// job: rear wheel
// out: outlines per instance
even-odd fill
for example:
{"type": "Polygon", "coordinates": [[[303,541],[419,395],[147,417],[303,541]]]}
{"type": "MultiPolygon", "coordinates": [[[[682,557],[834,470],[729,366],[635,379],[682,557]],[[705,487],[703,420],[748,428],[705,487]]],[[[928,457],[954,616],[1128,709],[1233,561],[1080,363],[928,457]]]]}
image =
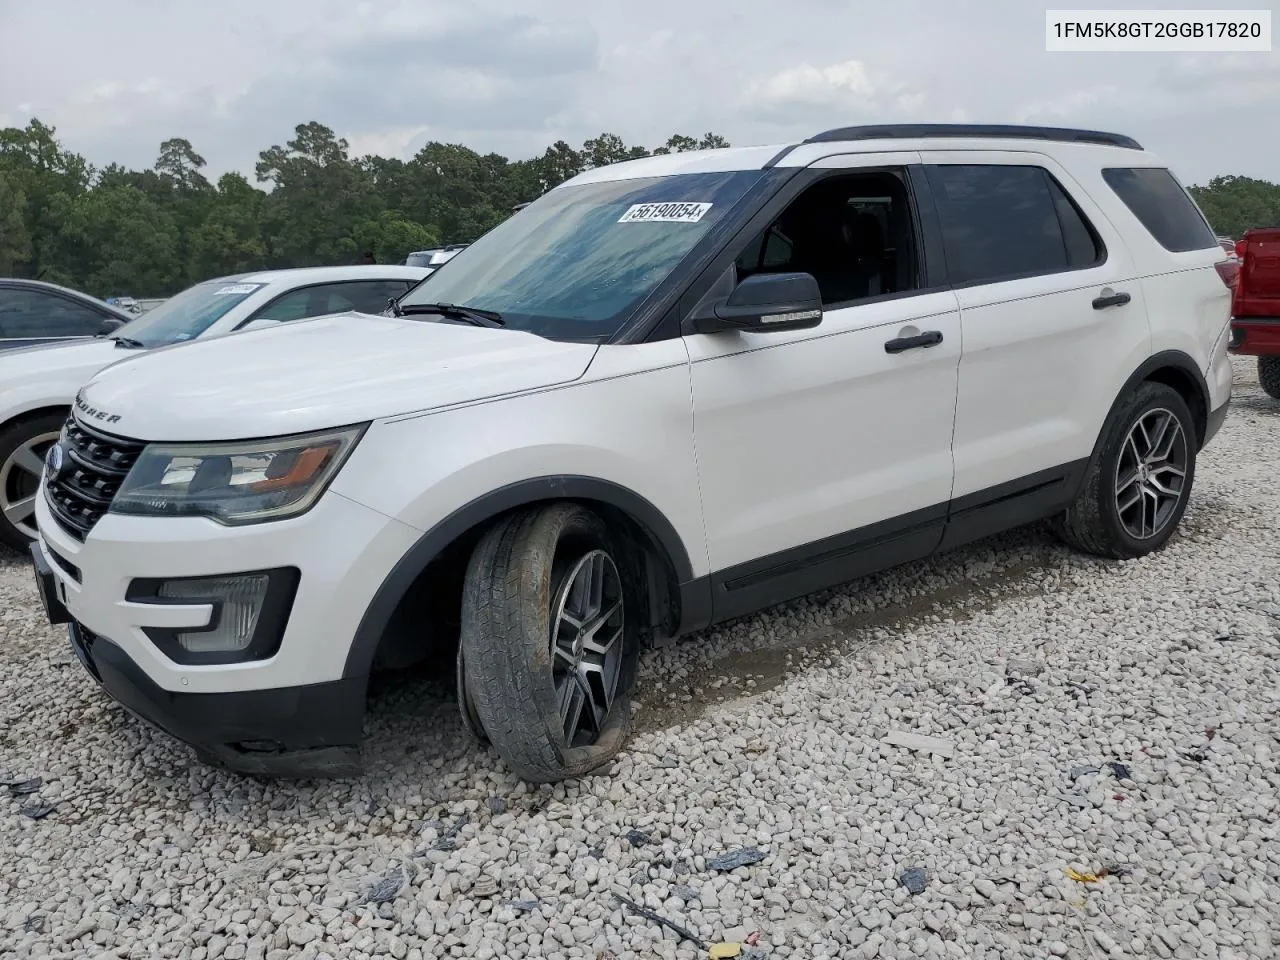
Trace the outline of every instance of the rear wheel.
{"type": "Polygon", "coordinates": [[[56,440],[66,418],[64,414],[53,413],[17,420],[0,429],[0,541],[19,550],[24,549],[37,535],[35,520],[35,499],[38,491],[45,453],[56,440]]]}
{"type": "Polygon", "coordinates": [[[1195,424],[1187,404],[1174,389],[1159,383],[1144,382],[1117,407],[1104,427],[1101,447],[1080,494],[1070,508],[1054,522],[1055,531],[1066,543],[1084,552],[1116,559],[1136,558],[1162,548],[1174,532],[1188,504],[1194,478],[1196,451],[1195,424]]]}
{"type": "Polygon", "coordinates": [[[1280,399],[1280,356],[1258,356],[1258,376],[1261,387],[1269,396],[1275,399],[1280,399]]]}
{"type": "Polygon", "coordinates": [[[585,774],[609,761],[620,749],[630,724],[630,701],[638,656],[638,640],[632,613],[638,607],[621,564],[619,547],[602,520],[578,505],[562,504],[520,512],[499,523],[483,537],[471,556],[463,592],[459,692],[468,724],[482,734],[520,777],[533,782],[552,782],[585,774]]]}

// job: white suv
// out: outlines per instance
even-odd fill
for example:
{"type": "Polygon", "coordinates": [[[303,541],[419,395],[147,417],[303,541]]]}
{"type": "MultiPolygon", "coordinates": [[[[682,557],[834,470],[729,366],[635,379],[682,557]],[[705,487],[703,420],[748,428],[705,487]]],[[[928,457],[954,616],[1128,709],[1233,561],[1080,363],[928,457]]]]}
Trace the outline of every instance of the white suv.
{"type": "Polygon", "coordinates": [[[592,170],[554,189],[471,245],[402,300],[399,316],[321,318],[141,356],[100,373],[83,390],[46,467],[33,558],[52,621],[65,621],[83,665],[116,698],[217,762],[247,772],[345,776],[358,771],[366,686],[370,674],[457,647],[459,699],[468,722],[525,779],[547,782],[584,773],[610,758],[623,743],[640,649],[753,610],[1030,521],[1050,518],[1065,541],[1102,557],[1135,558],[1160,548],[1175,531],[1190,496],[1198,452],[1223,423],[1230,396],[1228,266],[1202,214],[1164,165],[1125,136],[1027,127],[902,126],[832,130],[798,144],[657,156],[592,170]]]}

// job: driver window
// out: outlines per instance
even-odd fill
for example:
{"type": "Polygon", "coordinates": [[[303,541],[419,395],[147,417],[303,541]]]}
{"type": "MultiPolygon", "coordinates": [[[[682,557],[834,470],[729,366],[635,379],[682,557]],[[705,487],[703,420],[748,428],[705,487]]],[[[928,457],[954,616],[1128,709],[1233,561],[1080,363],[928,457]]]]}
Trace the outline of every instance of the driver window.
{"type": "Polygon", "coordinates": [[[736,262],[739,280],[756,273],[785,272],[808,272],[817,280],[825,307],[919,289],[916,248],[908,195],[903,175],[897,172],[872,172],[833,177],[817,183],[799,196],[767,229],[748,244],[736,262]]]}

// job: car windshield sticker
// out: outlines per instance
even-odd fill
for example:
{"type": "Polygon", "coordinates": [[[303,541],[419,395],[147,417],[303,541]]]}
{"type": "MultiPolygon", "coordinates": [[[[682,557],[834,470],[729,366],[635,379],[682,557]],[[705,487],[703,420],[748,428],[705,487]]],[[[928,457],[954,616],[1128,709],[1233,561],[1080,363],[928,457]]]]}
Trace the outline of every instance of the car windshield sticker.
{"type": "Polygon", "coordinates": [[[616,222],[623,223],[648,222],[669,222],[698,223],[713,206],[711,202],[663,202],[638,204],[632,205],[616,222]]]}
{"type": "Polygon", "coordinates": [[[254,284],[229,284],[221,287],[215,291],[213,295],[217,296],[228,295],[246,295],[252,293],[259,288],[260,285],[254,284]]]}

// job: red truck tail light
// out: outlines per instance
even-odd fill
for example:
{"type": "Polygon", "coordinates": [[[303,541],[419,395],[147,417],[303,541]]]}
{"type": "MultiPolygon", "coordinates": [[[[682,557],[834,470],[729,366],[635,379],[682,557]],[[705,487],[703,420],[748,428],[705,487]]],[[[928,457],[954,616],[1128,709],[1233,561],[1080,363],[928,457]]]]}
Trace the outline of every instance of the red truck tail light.
{"type": "Polygon", "coordinates": [[[1242,259],[1244,258],[1247,246],[1247,242],[1245,239],[1236,240],[1235,248],[1236,256],[1242,259]]]}

